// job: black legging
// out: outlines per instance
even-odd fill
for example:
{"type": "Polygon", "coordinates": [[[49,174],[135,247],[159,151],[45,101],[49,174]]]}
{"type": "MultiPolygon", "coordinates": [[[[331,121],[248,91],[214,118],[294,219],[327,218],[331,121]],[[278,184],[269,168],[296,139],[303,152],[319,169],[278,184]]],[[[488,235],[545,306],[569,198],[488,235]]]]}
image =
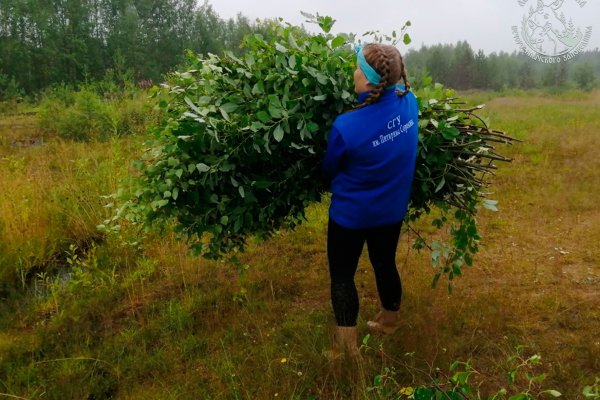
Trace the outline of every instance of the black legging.
{"type": "Polygon", "coordinates": [[[395,256],[402,223],[367,229],[346,229],[330,219],[328,224],[327,249],[331,282],[331,295],[333,308],[336,320],[338,326],[355,326],[359,309],[359,301],[354,279],[362,249],[366,240],[370,260],[374,270],[377,287],[382,307],[387,310],[394,311],[399,310],[402,293],[401,280],[396,267],[395,256]]]}

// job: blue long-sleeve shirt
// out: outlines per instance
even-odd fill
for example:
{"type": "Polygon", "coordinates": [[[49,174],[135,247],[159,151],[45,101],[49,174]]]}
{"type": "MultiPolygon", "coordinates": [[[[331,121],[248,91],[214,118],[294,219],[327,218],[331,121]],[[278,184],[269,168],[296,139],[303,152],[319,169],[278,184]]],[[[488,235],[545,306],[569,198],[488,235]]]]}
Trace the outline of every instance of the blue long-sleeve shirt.
{"type": "MultiPolygon", "coordinates": [[[[335,120],[330,133],[327,150],[323,162],[323,173],[326,179],[331,182],[332,199],[329,211],[330,218],[340,225],[350,229],[370,228],[392,224],[403,220],[408,206],[416,159],[418,138],[418,107],[416,99],[412,91],[400,98],[394,91],[400,87],[387,89],[376,103],[357,110],[340,115],[335,120]]],[[[359,102],[364,101],[369,92],[359,94],[359,102]]]]}

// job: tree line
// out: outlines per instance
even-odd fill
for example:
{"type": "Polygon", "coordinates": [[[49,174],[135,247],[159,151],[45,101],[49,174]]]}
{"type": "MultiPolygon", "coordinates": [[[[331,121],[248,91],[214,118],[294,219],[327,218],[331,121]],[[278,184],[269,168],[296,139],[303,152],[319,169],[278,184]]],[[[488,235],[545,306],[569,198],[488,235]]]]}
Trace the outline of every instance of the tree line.
{"type": "Polygon", "coordinates": [[[21,90],[26,93],[32,93],[55,83],[75,84],[82,81],[102,79],[108,70],[132,70],[137,80],[156,80],[181,62],[187,49],[199,53],[219,53],[224,49],[237,50],[242,37],[247,33],[261,30],[261,23],[252,22],[240,14],[234,19],[222,20],[207,1],[200,5],[194,0],[1,0],[0,8],[0,90],[21,90]]]}
{"type": "Polygon", "coordinates": [[[587,90],[593,89],[597,83],[597,79],[600,75],[600,52],[597,48],[580,54],[572,60],[555,64],[545,64],[534,60],[522,53],[493,52],[487,55],[481,50],[475,52],[467,41],[460,41],[455,44],[441,44],[430,46],[423,46],[417,50],[409,50],[406,55],[406,62],[411,76],[418,81],[423,75],[430,75],[434,80],[459,90],[475,89],[490,90],[500,90],[510,88],[530,89],[535,88],[561,88],[572,86],[587,90]]]}
{"type": "MultiPolygon", "coordinates": [[[[234,19],[221,19],[207,0],[200,4],[195,0],[1,0],[0,5],[0,99],[18,95],[31,94],[56,83],[75,85],[81,82],[101,80],[109,73],[131,71],[135,80],[147,82],[160,80],[162,76],[182,62],[186,50],[205,54],[209,52],[219,54],[225,49],[240,52],[239,45],[244,35],[254,32],[264,33],[271,21],[252,21],[240,14],[234,19]]],[[[600,51],[596,49],[582,54],[572,61],[555,65],[544,65],[522,54],[501,52],[487,55],[481,50],[476,53],[466,41],[451,45],[422,46],[419,50],[410,50],[406,56],[410,74],[415,82],[428,73],[435,80],[460,90],[467,89],[497,90],[507,88],[561,87],[575,85],[585,89],[593,89],[600,74],[600,51]]]]}

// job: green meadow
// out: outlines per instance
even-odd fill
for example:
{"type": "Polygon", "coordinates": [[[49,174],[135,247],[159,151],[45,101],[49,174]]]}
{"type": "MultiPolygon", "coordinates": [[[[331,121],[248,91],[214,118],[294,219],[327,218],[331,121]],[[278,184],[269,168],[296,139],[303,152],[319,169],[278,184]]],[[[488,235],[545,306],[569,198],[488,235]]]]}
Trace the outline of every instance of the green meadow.
{"type": "MultiPolygon", "coordinates": [[[[143,243],[136,228],[124,226],[119,235],[107,235],[96,228],[113,213],[110,196],[135,172],[131,163],[142,155],[147,137],[143,129],[153,118],[142,118],[142,96],[102,112],[107,125],[75,125],[72,136],[54,134],[44,123],[44,112],[21,105],[0,117],[0,399],[410,399],[415,387],[447,384],[468,377],[471,398],[512,398],[552,398],[551,388],[567,399],[600,398],[600,197],[600,92],[536,92],[471,92],[462,94],[472,104],[487,103],[480,115],[522,142],[497,149],[514,161],[500,164],[488,197],[498,201],[498,211],[481,210],[477,219],[483,239],[473,265],[455,280],[452,295],[443,283],[432,289],[431,253],[411,249],[416,237],[408,229],[402,235],[396,257],[404,288],[401,328],[391,338],[368,335],[365,322],[379,309],[375,284],[366,255],[362,257],[356,278],[361,304],[359,324],[363,362],[358,366],[346,361],[339,371],[321,353],[329,348],[334,321],[330,306],[326,251],[327,198],[310,208],[307,221],[294,231],[281,231],[267,241],[252,240],[246,252],[237,256],[238,262],[207,260],[190,255],[186,243],[170,233],[151,233],[143,243]],[[101,140],[72,141],[79,127],[102,132],[101,140]],[[122,136],[118,128],[126,123],[137,127],[137,133],[122,136]],[[116,110],[137,110],[134,119],[121,118],[116,110]]],[[[426,231],[428,222],[422,220],[420,228],[426,231]]]]}

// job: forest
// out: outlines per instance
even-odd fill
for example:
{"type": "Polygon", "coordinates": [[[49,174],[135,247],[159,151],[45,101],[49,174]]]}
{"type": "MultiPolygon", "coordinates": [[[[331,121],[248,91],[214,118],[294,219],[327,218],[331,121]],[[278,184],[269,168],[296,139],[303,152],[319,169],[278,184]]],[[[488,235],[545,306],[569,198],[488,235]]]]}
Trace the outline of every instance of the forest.
{"type": "MultiPolygon", "coordinates": [[[[245,50],[239,47],[243,36],[249,33],[265,33],[271,21],[265,20],[252,21],[240,14],[234,19],[222,19],[207,0],[199,6],[195,0],[4,0],[0,4],[0,99],[34,94],[45,88],[55,85],[73,85],[100,80],[111,74],[131,71],[136,82],[160,82],[165,73],[173,70],[184,60],[186,51],[203,54],[211,53],[220,54],[227,49],[239,54],[245,50]]],[[[571,62],[552,65],[541,64],[520,53],[493,52],[488,55],[463,41],[453,44],[434,44],[407,51],[406,58],[412,80],[417,82],[427,74],[437,81],[459,90],[474,89],[488,90],[573,87],[589,90],[595,87],[600,76],[600,51],[596,49],[585,52],[571,62]]]]}

